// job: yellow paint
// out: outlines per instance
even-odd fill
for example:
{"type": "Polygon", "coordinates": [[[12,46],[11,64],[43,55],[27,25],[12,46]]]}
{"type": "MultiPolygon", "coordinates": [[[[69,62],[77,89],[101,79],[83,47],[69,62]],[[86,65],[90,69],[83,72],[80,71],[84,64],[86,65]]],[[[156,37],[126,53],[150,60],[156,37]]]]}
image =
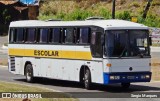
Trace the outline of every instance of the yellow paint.
{"type": "Polygon", "coordinates": [[[9,55],[12,56],[22,56],[26,57],[24,56],[31,57],[38,57],[53,58],[58,58],[73,59],[79,59],[90,60],[92,59],[91,52],[77,51],[72,51],[58,50],[39,50],[42,51],[46,51],[50,53],[54,51],[57,51],[58,52],[58,56],[53,56],[45,55],[47,56],[43,55],[44,56],[40,55],[39,56],[35,55],[34,51],[35,53],[35,50],[33,49],[9,49],[9,55]]]}

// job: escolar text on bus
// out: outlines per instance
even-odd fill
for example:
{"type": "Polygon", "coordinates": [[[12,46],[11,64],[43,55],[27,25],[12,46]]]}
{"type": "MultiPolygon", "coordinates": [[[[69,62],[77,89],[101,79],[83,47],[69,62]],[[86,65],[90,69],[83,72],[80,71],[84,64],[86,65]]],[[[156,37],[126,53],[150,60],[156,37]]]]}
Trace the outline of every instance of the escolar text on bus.
{"type": "Polygon", "coordinates": [[[37,56],[59,56],[59,55],[58,51],[50,51],[38,50],[34,50],[34,55],[37,56]]]}

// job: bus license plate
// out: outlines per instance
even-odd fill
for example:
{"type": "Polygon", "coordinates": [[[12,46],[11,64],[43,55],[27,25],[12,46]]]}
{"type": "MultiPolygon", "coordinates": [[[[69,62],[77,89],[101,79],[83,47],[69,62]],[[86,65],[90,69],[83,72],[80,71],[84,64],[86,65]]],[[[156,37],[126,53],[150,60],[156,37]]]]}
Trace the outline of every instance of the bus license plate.
{"type": "Polygon", "coordinates": [[[136,77],[132,76],[127,76],[127,79],[134,79],[136,77]]]}

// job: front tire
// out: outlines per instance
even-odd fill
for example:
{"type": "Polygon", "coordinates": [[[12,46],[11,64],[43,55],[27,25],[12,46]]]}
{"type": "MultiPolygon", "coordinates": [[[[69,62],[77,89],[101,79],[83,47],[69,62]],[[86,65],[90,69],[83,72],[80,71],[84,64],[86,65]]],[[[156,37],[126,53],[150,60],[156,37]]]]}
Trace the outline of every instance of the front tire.
{"type": "Polygon", "coordinates": [[[30,83],[33,82],[33,77],[34,79],[33,74],[33,69],[31,64],[27,64],[26,67],[25,71],[26,81],[30,83]]]}
{"type": "Polygon", "coordinates": [[[84,74],[84,87],[88,90],[92,89],[91,88],[91,74],[89,70],[90,69],[86,69],[85,73],[84,74]]]}

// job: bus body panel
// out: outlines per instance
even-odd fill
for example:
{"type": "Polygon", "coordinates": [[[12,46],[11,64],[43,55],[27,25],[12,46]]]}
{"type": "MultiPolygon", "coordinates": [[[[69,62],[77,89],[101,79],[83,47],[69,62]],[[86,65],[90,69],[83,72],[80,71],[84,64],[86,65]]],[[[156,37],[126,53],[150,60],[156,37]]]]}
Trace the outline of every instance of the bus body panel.
{"type": "Polygon", "coordinates": [[[98,83],[103,84],[103,73],[102,75],[103,69],[103,62],[101,61],[94,61],[92,62],[91,63],[91,73],[92,77],[91,78],[93,83],[98,83]]]}
{"type": "Polygon", "coordinates": [[[11,73],[24,75],[25,63],[27,62],[31,62],[33,69],[33,73],[35,77],[44,77],[56,79],[66,80],[75,81],[79,81],[80,71],[81,67],[84,65],[88,67],[90,69],[91,73],[92,82],[96,83],[100,83],[103,84],[103,73],[102,75],[103,69],[103,64],[102,59],[96,59],[96,57],[93,61],[91,60],[83,60],[84,58],[88,59],[92,58],[89,55],[85,56],[79,56],[84,54],[82,53],[85,52],[90,52],[90,46],[77,46],[75,49],[75,46],[71,46],[47,45],[34,45],[26,44],[24,45],[10,44],[10,50],[9,54],[14,54],[13,57],[15,57],[16,65],[16,71],[11,73]],[[63,53],[62,55],[59,55],[62,57],[54,58],[50,57],[52,58],[38,57],[33,57],[34,53],[33,54],[33,50],[50,50],[65,51],[71,51],[73,52],[68,54],[64,52],[63,53]],[[69,58],[68,60],[66,57],[67,55],[69,58]],[[15,52],[18,51],[19,53],[15,52]],[[17,54],[18,56],[18,57],[16,56],[17,54]],[[80,54],[78,53],[81,52],[80,54]],[[14,53],[13,51],[14,49],[14,53]],[[98,77],[97,75],[98,73],[98,77]]]}
{"type": "Polygon", "coordinates": [[[103,74],[104,80],[104,84],[116,83],[120,83],[124,82],[122,83],[137,82],[150,82],[151,78],[151,71],[150,73],[151,67],[149,66],[150,60],[150,58],[138,58],[134,59],[108,59],[104,60],[104,72],[103,74]],[[108,60],[111,65],[111,67],[107,67],[106,65],[108,62],[108,60]],[[105,70],[107,70],[108,68],[109,72],[105,70]],[[144,77],[148,76],[147,77],[147,78],[144,77]],[[149,75],[149,79],[148,77],[149,75]]]}
{"type": "Polygon", "coordinates": [[[103,59],[103,70],[106,74],[107,73],[111,72],[111,68],[107,66],[107,64],[111,64],[111,59],[103,59]]]}
{"type": "Polygon", "coordinates": [[[151,69],[150,65],[149,67],[150,59],[151,58],[143,58],[139,59],[140,58],[136,59],[112,59],[111,64],[112,62],[111,72],[135,72],[150,71],[151,69]]]}

